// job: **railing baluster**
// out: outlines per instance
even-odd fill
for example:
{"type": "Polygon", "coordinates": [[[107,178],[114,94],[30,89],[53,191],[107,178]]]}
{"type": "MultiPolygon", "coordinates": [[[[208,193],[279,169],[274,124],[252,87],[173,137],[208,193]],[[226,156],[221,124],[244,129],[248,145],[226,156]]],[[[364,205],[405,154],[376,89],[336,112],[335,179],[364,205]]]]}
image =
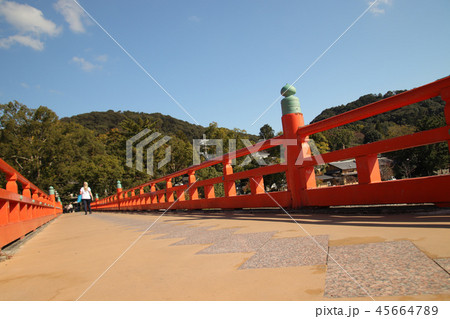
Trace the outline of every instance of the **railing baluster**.
{"type": "Polygon", "coordinates": [[[213,199],[215,198],[215,194],[214,185],[205,185],[204,187],[205,199],[213,199]]]}
{"type": "Polygon", "coordinates": [[[189,192],[189,199],[192,200],[196,200],[199,198],[198,195],[198,188],[194,186],[190,186],[192,185],[196,182],[195,171],[189,171],[188,174],[189,189],[188,194],[189,192]]]}
{"type": "Polygon", "coordinates": [[[224,181],[223,183],[224,187],[225,197],[229,197],[236,196],[236,190],[235,181],[233,180],[227,180],[227,176],[231,175],[233,174],[233,170],[230,159],[226,159],[223,163],[223,177],[224,181]]]}
{"type": "Polygon", "coordinates": [[[251,193],[252,195],[261,194],[265,193],[264,181],[263,176],[256,176],[254,177],[250,177],[250,181],[251,193]]]}
{"type": "Polygon", "coordinates": [[[169,202],[174,202],[174,192],[175,191],[171,190],[172,186],[171,178],[170,178],[166,180],[166,201],[169,202]]]}
{"type": "Polygon", "coordinates": [[[368,156],[360,157],[356,158],[356,162],[358,178],[358,184],[367,184],[377,182],[381,182],[381,178],[379,164],[377,154],[367,155],[368,156]]]}

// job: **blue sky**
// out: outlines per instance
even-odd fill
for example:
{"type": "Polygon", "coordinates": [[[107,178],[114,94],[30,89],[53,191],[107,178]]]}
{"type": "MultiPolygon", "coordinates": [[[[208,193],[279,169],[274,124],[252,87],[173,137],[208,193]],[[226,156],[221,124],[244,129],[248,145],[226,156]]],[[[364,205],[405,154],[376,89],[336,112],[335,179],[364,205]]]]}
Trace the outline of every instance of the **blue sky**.
{"type": "MultiPolygon", "coordinates": [[[[280,87],[295,80],[372,4],[369,0],[267,1],[246,0],[236,1],[196,0],[187,1],[145,0],[78,0],[79,4],[153,77],[177,102],[170,97],[97,25],[91,20],[73,0],[0,1],[0,104],[16,100],[30,107],[48,106],[62,117],[93,111],[126,110],[151,113],[158,112],[205,126],[214,121],[223,127],[244,129],[251,133],[257,133],[262,125],[268,123],[277,131],[281,130],[281,112],[279,100],[253,125],[254,121],[278,98],[280,87]]],[[[350,102],[367,93],[384,93],[389,90],[410,89],[450,75],[450,0],[378,0],[295,84],[307,124],[325,108],[350,102]]]]}

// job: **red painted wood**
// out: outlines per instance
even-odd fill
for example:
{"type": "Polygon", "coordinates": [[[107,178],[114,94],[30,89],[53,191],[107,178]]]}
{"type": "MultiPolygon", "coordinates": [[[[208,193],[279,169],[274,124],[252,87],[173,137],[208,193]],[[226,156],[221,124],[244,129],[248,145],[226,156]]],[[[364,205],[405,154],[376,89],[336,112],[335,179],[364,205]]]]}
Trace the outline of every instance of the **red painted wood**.
{"type": "MultiPolygon", "coordinates": [[[[416,203],[432,202],[441,205],[450,202],[450,179],[448,175],[427,177],[395,181],[381,182],[377,155],[383,153],[447,141],[450,147],[450,76],[423,86],[313,124],[303,126],[303,115],[299,113],[287,114],[282,117],[284,135],[258,143],[251,147],[242,149],[148,182],[126,191],[128,192],[151,185],[151,192],[131,199],[146,198],[138,204],[128,199],[124,202],[127,209],[186,209],[264,207],[274,207],[278,205],[273,198],[283,207],[294,207],[367,204],[416,203]],[[323,131],[406,106],[439,95],[446,101],[445,114],[447,126],[413,134],[367,144],[315,156],[311,156],[310,149],[306,142],[309,135],[323,131]],[[324,188],[316,188],[314,165],[356,158],[359,184],[324,188]],[[284,144],[287,150],[286,163],[261,167],[247,171],[234,173],[230,163],[234,159],[284,144]],[[264,176],[285,171],[289,191],[266,194],[261,191],[264,181],[264,176]],[[223,164],[223,176],[200,181],[195,180],[194,172],[217,164],[223,164]],[[172,196],[176,193],[178,198],[185,199],[181,193],[187,189],[188,185],[171,187],[170,179],[188,174],[189,178],[189,200],[172,201],[172,196]],[[236,196],[235,181],[247,178],[251,180],[252,195],[236,196]],[[214,189],[215,184],[224,184],[225,197],[215,198],[214,189]],[[155,191],[154,185],[162,181],[168,181],[166,189],[155,191]],[[205,198],[200,200],[196,194],[199,187],[203,187],[205,198]]],[[[94,203],[94,208],[102,210],[120,210],[120,202],[111,197],[94,203]]]]}
{"type": "Polygon", "coordinates": [[[22,238],[27,234],[62,213],[62,205],[55,202],[55,198],[46,194],[34,185],[0,158],[0,171],[5,173],[7,180],[6,189],[0,189],[0,249],[4,246],[17,239],[22,238]],[[18,194],[18,183],[22,184],[23,194],[18,194]]]}

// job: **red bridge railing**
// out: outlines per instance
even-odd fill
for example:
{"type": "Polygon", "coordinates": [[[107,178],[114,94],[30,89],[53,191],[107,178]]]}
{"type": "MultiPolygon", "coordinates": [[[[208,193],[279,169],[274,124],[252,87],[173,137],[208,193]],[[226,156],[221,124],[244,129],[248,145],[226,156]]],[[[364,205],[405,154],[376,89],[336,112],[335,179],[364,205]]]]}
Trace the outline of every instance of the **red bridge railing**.
{"type": "Polygon", "coordinates": [[[6,185],[5,189],[0,188],[0,250],[4,246],[22,237],[56,217],[62,213],[62,204],[56,201],[53,188],[50,189],[50,196],[34,185],[4,161],[0,158],[0,171],[4,173],[6,177],[6,185]],[[22,193],[19,193],[19,183],[21,187],[22,193]]]}
{"type": "Polygon", "coordinates": [[[343,205],[363,205],[409,203],[434,203],[438,205],[450,205],[450,174],[388,181],[381,181],[378,154],[442,142],[450,143],[450,76],[426,85],[324,120],[319,122],[304,126],[303,115],[293,87],[287,86],[282,89],[282,111],[283,135],[196,165],[126,190],[118,183],[117,194],[97,201],[91,205],[97,210],[134,210],[219,208],[223,209],[269,207],[283,207],[292,208],[343,205]],[[413,104],[439,95],[446,103],[444,114],[447,126],[434,129],[313,156],[308,143],[308,136],[413,104]],[[348,159],[355,159],[358,179],[358,184],[326,187],[317,187],[314,166],[348,159]],[[285,161],[279,164],[261,167],[241,172],[233,172],[232,161],[283,144],[285,151],[285,161]],[[266,193],[264,180],[266,176],[280,172],[286,175],[287,190],[266,193]],[[196,180],[196,172],[221,163],[224,170],[222,176],[203,180],[196,180]],[[236,182],[247,178],[250,183],[251,194],[238,195],[236,191],[236,182]],[[188,175],[188,184],[176,186],[172,184],[173,179],[188,175]],[[215,187],[222,183],[224,191],[224,197],[216,197],[215,187]],[[156,189],[157,183],[160,189],[156,189]]]}

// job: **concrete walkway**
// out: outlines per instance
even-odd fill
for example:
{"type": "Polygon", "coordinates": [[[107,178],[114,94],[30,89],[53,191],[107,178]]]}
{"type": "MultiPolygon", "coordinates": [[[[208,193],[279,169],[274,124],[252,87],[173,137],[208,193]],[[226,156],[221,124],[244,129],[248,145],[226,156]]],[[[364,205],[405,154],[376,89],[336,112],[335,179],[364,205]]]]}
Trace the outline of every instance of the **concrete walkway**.
{"type": "Polygon", "coordinates": [[[372,300],[440,300],[450,300],[450,215],[430,216],[410,215],[368,216],[294,215],[303,229],[283,213],[258,214],[239,212],[181,213],[162,216],[142,237],[143,232],[158,218],[159,214],[127,214],[97,213],[86,216],[80,213],[63,215],[22,245],[13,258],[0,263],[0,300],[108,300],[372,300]],[[138,237],[142,236],[121,258],[117,260],[138,237]],[[105,273],[106,269],[116,260],[115,264],[105,273]]]}

